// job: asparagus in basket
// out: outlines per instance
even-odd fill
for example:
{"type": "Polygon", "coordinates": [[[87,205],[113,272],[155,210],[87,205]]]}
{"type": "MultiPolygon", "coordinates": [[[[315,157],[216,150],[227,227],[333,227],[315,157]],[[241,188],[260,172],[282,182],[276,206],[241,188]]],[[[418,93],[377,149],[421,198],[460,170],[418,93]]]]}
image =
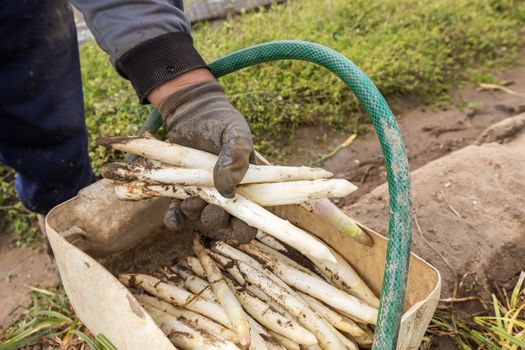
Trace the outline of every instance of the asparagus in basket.
{"type": "MultiPolygon", "coordinates": [[[[228,298],[234,297],[242,308],[230,308],[238,315],[245,312],[251,345],[249,349],[295,349],[299,346],[310,348],[318,343],[322,349],[357,349],[355,342],[368,346],[371,341],[371,335],[359,325],[344,315],[341,311],[331,307],[318,299],[318,292],[310,292],[315,289],[332,290],[338,287],[319,283],[323,279],[312,280],[316,273],[266,246],[261,243],[253,242],[249,245],[239,245],[250,255],[222,242],[213,242],[211,251],[203,247],[197,236],[194,241],[194,251],[198,257],[188,257],[180,261],[178,265],[172,268],[185,280],[196,280],[195,273],[209,280],[199,279],[199,284],[183,284],[188,288],[196,288],[209,291],[210,281],[216,298],[230,294],[228,298]],[[273,273],[272,269],[278,270],[274,265],[286,264],[302,273],[302,277],[308,276],[307,283],[299,287],[308,289],[307,293],[295,291],[295,282],[290,284],[287,277],[283,280],[273,273]],[[219,288],[213,288],[214,284],[219,284],[219,288]]],[[[241,329],[243,333],[246,329],[245,323],[237,317],[229,317],[226,308],[235,303],[230,300],[222,307],[213,301],[203,304],[204,299],[167,282],[163,282],[153,277],[139,274],[127,274],[119,276],[122,281],[131,287],[138,287],[165,300],[164,301],[145,295],[140,295],[136,298],[144,305],[156,321],[166,330],[167,314],[193,329],[192,336],[172,338],[173,343],[184,349],[193,349],[201,341],[197,334],[205,335],[209,333],[221,340],[218,344],[225,347],[234,342],[242,348],[239,336],[239,325],[244,324],[241,329]],[[213,312],[202,307],[207,305],[213,312]]],[[[203,348],[215,349],[205,344],[203,348]]],[[[178,324],[170,321],[169,326],[178,324]]],[[[341,290],[335,294],[345,292],[341,290]]]]}
{"type": "Polygon", "coordinates": [[[231,291],[215,261],[208,255],[200,241],[199,236],[196,236],[193,241],[193,250],[199,259],[214,293],[234,328],[239,339],[239,343],[243,346],[247,346],[251,343],[250,336],[250,329],[247,318],[241,306],[237,300],[233,292],[231,291]]]}
{"type": "Polygon", "coordinates": [[[212,171],[218,156],[204,152],[147,138],[114,138],[103,140],[105,145],[144,156],[155,161],[130,164],[111,163],[104,166],[103,176],[119,181],[114,190],[121,199],[137,200],[155,197],[169,197],[181,200],[198,197],[208,203],[219,207],[248,225],[258,229],[258,241],[232,246],[220,241],[211,242],[211,250],[204,247],[199,235],[195,235],[192,246],[195,256],[186,257],[171,269],[182,279],[163,281],[145,274],[121,274],[118,279],[131,288],[139,288],[151,295],[141,294],[136,297],[176,345],[184,349],[207,348],[233,349],[238,347],[259,350],[310,348],[335,349],[357,349],[355,343],[368,344],[371,338],[368,330],[351,319],[374,325],[377,315],[377,299],[363,281],[345,260],[318,238],[267,210],[263,206],[299,204],[321,218],[327,220],[341,231],[346,227],[347,233],[367,245],[356,224],[337,209],[325,198],[346,196],[356,188],[346,180],[326,179],[332,175],[321,169],[251,165],[237,189],[235,198],[224,198],[214,187],[214,176],[212,171]],[[292,260],[287,253],[304,254],[303,260],[292,260]],[[309,260],[310,264],[303,266],[298,262],[309,260]],[[178,330],[184,334],[172,335],[178,330]],[[210,339],[218,340],[210,345],[210,339]]]}

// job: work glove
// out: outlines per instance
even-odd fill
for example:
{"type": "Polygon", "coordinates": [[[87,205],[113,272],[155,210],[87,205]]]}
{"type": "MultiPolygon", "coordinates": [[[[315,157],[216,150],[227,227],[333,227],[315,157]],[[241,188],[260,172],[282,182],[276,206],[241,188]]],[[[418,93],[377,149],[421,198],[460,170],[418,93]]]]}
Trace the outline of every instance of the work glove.
{"type": "MultiPolygon", "coordinates": [[[[213,171],[214,184],[221,195],[227,198],[235,197],[235,189],[245,175],[250,162],[255,163],[255,156],[250,129],[245,119],[227,100],[222,87],[216,80],[196,84],[175,92],[164,100],[161,104],[159,110],[168,129],[168,137],[171,142],[219,155],[213,171]]],[[[249,242],[256,235],[256,230],[240,220],[233,218],[220,207],[208,204],[198,197],[193,197],[183,201],[173,200],[165,217],[165,223],[168,229],[175,231],[184,229],[190,225],[211,238],[224,240],[230,239],[243,243],[249,242]]]]}

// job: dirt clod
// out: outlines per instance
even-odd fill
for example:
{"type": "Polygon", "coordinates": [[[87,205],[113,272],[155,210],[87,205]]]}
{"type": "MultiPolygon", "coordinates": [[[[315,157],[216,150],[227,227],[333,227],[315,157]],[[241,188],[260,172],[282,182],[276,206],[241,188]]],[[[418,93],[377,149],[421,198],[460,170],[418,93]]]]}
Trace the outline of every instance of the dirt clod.
{"type": "MultiPolygon", "coordinates": [[[[412,173],[413,208],[419,225],[413,224],[413,250],[440,270],[443,280],[442,297],[452,297],[455,286],[467,275],[456,296],[474,293],[488,299],[495,286],[506,283],[520,272],[525,264],[525,181],[525,130],[520,134],[514,133],[515,138],[502,145],[494,143],[469,146],[427,164],[412,173]]],[[[384,234],[388,232],[388,208],[380,198],[388,198],[387,185],[382,185],[347,208],[355,217],[366,225],[384,234]]],[[[516,123],[524,118],[522,114],[514,118],[516,123]]],[[[509,120],[504,125],[516,124],[509,120]]]]}

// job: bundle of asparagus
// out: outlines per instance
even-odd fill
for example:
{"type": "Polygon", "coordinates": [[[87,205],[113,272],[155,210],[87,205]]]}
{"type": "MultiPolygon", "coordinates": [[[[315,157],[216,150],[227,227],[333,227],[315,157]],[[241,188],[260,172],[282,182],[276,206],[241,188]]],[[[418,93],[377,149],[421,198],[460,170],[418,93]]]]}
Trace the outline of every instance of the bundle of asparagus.
{"type": "MultiPolygon", "coordinates": [[[[191,195],[198,195],[208,202],[222,206],[227,211],[245,221],[239,214],[243,212],[255,210],[254,204],[264,206],[290,204],[300,204],[342,233],[367,246],[371,246],[373,242],[370,238],[358,225],[326,198],[344,197],[357,189],[354,185],[344,179],[327,179],[333,175],[324,169],[303,167],[273,166],[269,165],[263,166],[251,165],[237,190],[238,198],[242,198],[244,203],[239,206],[231,206],[232,201],[224,200],[213,187],[213,168],[217,160],[217,156],[206,152],[145,137],[104,137],[97,140],[97,144],[135,154],[150,160],[150,165],[146,166],[133,164],[109,163],[102,168],[102,176],[112,179],[128,183],[117,191],[122,198],[135,200],[157,196],[167,196],[183,199],[191,195]]],[[[278,229],[268,230],[260,228],[272,235],[278,229]]],[[[259,228],[256,223],[246,222],[253,226],[259,228]]],[[[265,213],[263,218],[270,217],[265,213]]]]}
{"type": "Polygon", "coordinates": [[[257,239],[247,244],[232,245],[222,241],[210,241],[207,249],[197,234],[194,238],[192,247],[195,255],[184,258],[171,268],[172,273],[166,273],[166,268],[158,277],[133,273],[119,275],[120,281],[134,292],[137,299],[174,344],[183,349],[354,349],[371,346],[373,337],[372,331],[377,315],[377,299],[352,269],[339,271],[310,269],[289,258],[287,254],[296,255],[297,251],[276,239],[260,233],[257,239]],[[353,281],[359,281],[356,287],[343,290],[328,282],[334,279],[344,281],[344,286],[349,286],[348,275],[339,273],[351,271],[353,281]],[[358,295],[368,295],[368,300],[359,299],[358,295]]]}
{"type": "Polygon", "coordinates": [[[99,140],[99,144],[136,154],[148,159],[148,163],[134,164],[111,163],[103,167],[103,176],[117,181],[115,191],[121,199],[136,200],[161,196],[183,199],[197,195],[207,202],[221,207],[233,216],[258,229],[257,239],[247,244],[239,244],[235,242],[207,241],[205,246],[197,234],[193,241],[194,256],[187,257],[171,268],[172,272],[166,280],[166,269],[162,277],[131,273],[119,275],[120,282],[140,293],[135,296],[174,344],[183,349],[353,349],[370,346],[372,341],[372,329],[377,317],[379,300],[349,264],[329,246],[309,233],[271,213],[263,207],[295,203],[305,207],[344,233],[364,244],[370,244],[371,240],[357,225],[326,198],[346,196],[357,188],[346,180],[328,179],[332,174],[319,168],[251,165],[234,198],[229,200],[221,196],[213,186],[212,168],[217,158],[212,154],[148,138],[131,137],[127,138],[107,138],[99,140]],[[302,257],[293,261],[289,256],[302,257]]]}

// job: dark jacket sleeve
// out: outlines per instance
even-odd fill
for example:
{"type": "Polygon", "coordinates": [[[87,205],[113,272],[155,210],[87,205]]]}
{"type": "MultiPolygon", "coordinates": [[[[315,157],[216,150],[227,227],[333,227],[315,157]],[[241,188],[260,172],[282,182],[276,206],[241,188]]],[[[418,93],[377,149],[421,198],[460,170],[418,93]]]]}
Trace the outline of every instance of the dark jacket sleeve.
{"type": "Polygon", "coordinates": [[[142,103],[147,103],[146,96],[153,88],[190,70],[206,67],[205,62],[193,46],[189,21],[183,11],[183,0],[71,0],[72,4],[82,13],[99,46],[110,55],[111,62],[120,75],[130,80],[142,103]]]}

